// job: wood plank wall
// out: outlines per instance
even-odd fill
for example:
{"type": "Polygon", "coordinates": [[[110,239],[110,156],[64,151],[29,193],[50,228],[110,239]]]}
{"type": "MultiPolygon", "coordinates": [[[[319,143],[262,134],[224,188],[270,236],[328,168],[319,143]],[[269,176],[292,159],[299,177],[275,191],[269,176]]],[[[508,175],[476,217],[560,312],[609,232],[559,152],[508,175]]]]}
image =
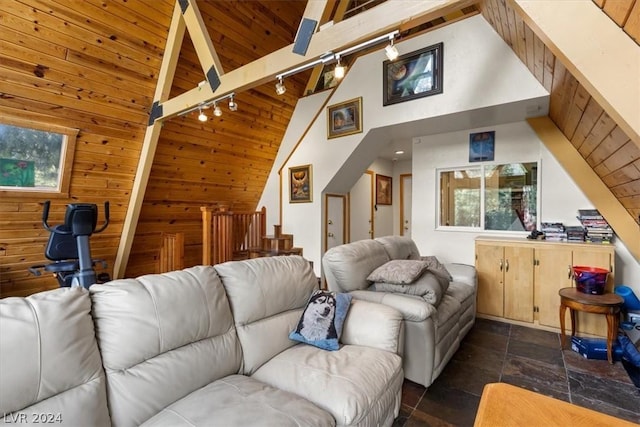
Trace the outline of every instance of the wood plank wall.
{"type": "MultiPolygon", "coordinates": [[[[162,130],[125,276],[130,277],[156,271],[158,267],[157,252],[161,232],[183,232],[185,236],[185,266],[200,264],[202,259],[202,226],[200,206],[223,206],[229,210],[244,211],[259,210],[258,203],[297,100],[302,94],[310,72],[305,72],[286,79],[287,92],[280,96],[275,93],[274,81],[236,95],[238,111],[229,112],[227,99],[221,102],[222,116],[214,117],[211,109],[205,110],[210,119],[204,123],[197,120],[198,111],[165,122],[162,130]]],[[[217,53],[225,71],[230,71],[292,43],[305,7],[306,2],[198,2],[199,7],[217,53]]],[[[183,41],[171,97],[197,86],[205,79],[188,34],[183,41]]]]}
{"type": "MultiPolygon", "coordinates": [[[[549,117],[571,142],[635,220],[640,217],[640,147],[631,140],[603,109],[588,92],[532,31],[506,0],[485,0],[481,5],[481,13],[497,32],[514,51],[531,72],[551,94],[549,117]]],[[[638,21],[640,1],[605,1],[595,1],[604,5],[603,11],[611,16],[637,43],[640,30],[638,21]],[[619,20],[618,16],[627,16],[619,20]]]]}
{"type": "MultiPolygon", "coordinates": [[[[56,224],[62,221],[66,204],[73,202],[98,203],[101,209],[104,201],[111,201],[111,223],[106,231],[91,238],[92,255],[106,259],[111,267],[114,261],[151,104],[173,7],[172,0],[147,1],[135,0],[69,2],[65,0],[13,0],[0,2],[0,116],[21,118],[79,129],[70,187],[71,197],[52,199],[50,222],[56,224]]],[[[41,227],[42,200],[38,198],[12,198],[3,196],[0,202],[0,296],[23,295],[57,287],[57,282],[49,276],[35,277],[29,274],[27,269],[30,265],[44,263],[44,249],[49,233],[41,227]]]]}
{"type": "MultiPolygon", "coordinates": [[[[106,259],[111,273],[128,204],[174,6],[174,0],[89,0],[78,2],[63,0],[0,0],[0,115],[41,121],[79,129],[71,180],[71,197],[52,200],[50,223],[62,222],[66,203],[111,203],[111,223],[106,231],[91,238],[92,255],[106,259]]],[[[288,92],[278,98],[271,83],[237,95],[238,111],[233,113],[223,106],[224,115],[201,124],[193,114],[171,120],[163,129],[127,272],[129,277],[158,271],[162,232],[185,233],[185,264],[199,264],[201,253],[200,206],[222,204],[242,210],[255,209],[292,111],[305,86],[307,76],[302,74],[286,81],[288,92]]],[[[293,42],[306,2],[236,1],[215,2],[197,1],[225,70],[231,70],[293,42]]],[[[2,198],[0,202],[0,297],[28,294],[57,287],[57,282],[50,276],[35,277],[28,272],[28,266],[45,263],[44,249],[49,233],[41,227],[42,200],[38,198],[2,198]]],[[[173,95],[194,87],[204,78],[189,38],[186,36],[174,82],[173,95]]]]}

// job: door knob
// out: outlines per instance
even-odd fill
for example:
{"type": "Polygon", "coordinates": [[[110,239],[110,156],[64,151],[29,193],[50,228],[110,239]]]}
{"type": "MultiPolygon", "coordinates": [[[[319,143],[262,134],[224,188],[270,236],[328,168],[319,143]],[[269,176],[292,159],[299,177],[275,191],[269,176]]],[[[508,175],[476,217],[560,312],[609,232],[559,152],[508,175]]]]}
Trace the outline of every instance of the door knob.
{"type": "Polygon", "coordinates": [[[333,223],[333,221],[329,219],[327,223],[330,225],[334,224],[333,223]]]}
{"type": "Polygon", "coordinates": [[[330,232],[326,234],[328,235],[326,236],[330,237],[334,237],[334,233],[330,232]]]}

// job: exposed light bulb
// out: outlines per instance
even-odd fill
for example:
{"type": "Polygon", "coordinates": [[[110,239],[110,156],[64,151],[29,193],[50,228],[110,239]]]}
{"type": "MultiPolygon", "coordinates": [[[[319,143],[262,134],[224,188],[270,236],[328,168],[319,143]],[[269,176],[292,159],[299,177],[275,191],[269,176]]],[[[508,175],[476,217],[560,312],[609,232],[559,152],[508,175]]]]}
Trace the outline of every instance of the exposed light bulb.
{"type": "Polygon", "coordinates": [[[345,75],[345,67],[341,65],[339,56],[337,60],[338,61],[335,67],[334,72],[334,77],[337,79],[342,79],[345,75]]]}
{"type": "Polygon", "coordinates": [[[232,95],[229,101],[228,106],[228,107],[230,111],[237,111],[238,107],[237,103],[234,100],[233,96],[232,95]]]}
{"type": "Polygon", "coordinates": [[[202,122],[206,122],[208,119],[207,115],[200,109],[199,111],[198,120],[202,122]]]}
{"type": "Polygon", "coordinates": [[[213,116],[220,117],[222,115],[222,111],[218,105],[216,104],[215,103],[213,114],[215,115],[213,116]]]}
{"type": "Polygon", "coordinates": [[[385,48],[385,52],[387,57],[390,61],[392,61],[398,58],[399,54],[398,50],[397,49],[393,44],[393,40],[391,40],[389,46],[388,44],[385,48]]]}
{"type": "Polygon", "coordinates": [[[277,82],[275,86],[277,95],[282,95],[286,92],[286,88],[283,82],[283,80],[281,76],[278,82],[277,82]]]}

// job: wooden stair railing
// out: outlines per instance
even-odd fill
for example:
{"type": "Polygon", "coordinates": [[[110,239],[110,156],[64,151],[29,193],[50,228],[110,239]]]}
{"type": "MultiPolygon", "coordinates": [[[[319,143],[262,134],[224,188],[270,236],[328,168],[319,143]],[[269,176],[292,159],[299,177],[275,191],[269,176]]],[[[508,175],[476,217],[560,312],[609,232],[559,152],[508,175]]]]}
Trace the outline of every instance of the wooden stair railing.
{"type": "Polygon", "coordinates": [[[261,246],[266,227],[266,207],[256,212],[232,212],[221,209],[216,211],[212,207],[202,206],[203,241],[202,260],[203,265],[210,265],[217,264],[231,260],[248,258],[250,250],[261,246]]]}
{"type": "Polygon", "coordinates": [[[184,268],[184,233],[168,233],[162,232],[162,244],[160,252],[160,273],[163,273],[176,270],[180,270],[184,268]]]}

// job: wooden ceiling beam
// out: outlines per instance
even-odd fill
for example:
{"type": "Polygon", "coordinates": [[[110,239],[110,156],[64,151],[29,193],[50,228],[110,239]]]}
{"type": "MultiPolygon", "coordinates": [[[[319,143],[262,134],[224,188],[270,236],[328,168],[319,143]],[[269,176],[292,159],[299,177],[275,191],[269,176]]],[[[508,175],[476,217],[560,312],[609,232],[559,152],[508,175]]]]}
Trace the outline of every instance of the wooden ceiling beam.
{"type": "Polygon", "coordinates": [[[307,54],[303,57],[292,52],[293,45],[287,46],[268,55],[227,73],[220,77],[221,85],[214,91],[209,87],[196,87],[161,104],[163,113],[157,120],[165,120],[202,103],[233,93],[247,90],[275,79],[276,75],[316,59],[328,51],[340,50],[375,37],[398,28],[409,25],[413,21],[426,19],[430,20],[442,15],[441,10],[466,7],[477,2],[476,0],[447,0],[429,1],[395,0],[386,2],[323,30],[314,35],[308,47],[307,54]]]}
{"type": "MultiPolygon", "coordinates": [[[[123,278],[133,242],[138,221],[158,142],[163,122],[153,121],[146,130],[135,176],[129,204],[123,225],[122,232],[113,270],[114,278],[123,278]]],[[[152,111],[157,108],[158,103],[168,99],[174,77],[186,26],[178,0],[176,2],[169,30],[165,52],[158,77],[158,81],[154,97],[155,102],[152,111]]]]}
{"type": "Polygon", "coordinates": [[[570,1],[554,2],[554,7],[549,7],[548,2],[529,0],[508,0],[510,4],[526,23],[571,73],[588,91],[639,148],[640,144],[640,47],[591,1],[570,1]]]}

